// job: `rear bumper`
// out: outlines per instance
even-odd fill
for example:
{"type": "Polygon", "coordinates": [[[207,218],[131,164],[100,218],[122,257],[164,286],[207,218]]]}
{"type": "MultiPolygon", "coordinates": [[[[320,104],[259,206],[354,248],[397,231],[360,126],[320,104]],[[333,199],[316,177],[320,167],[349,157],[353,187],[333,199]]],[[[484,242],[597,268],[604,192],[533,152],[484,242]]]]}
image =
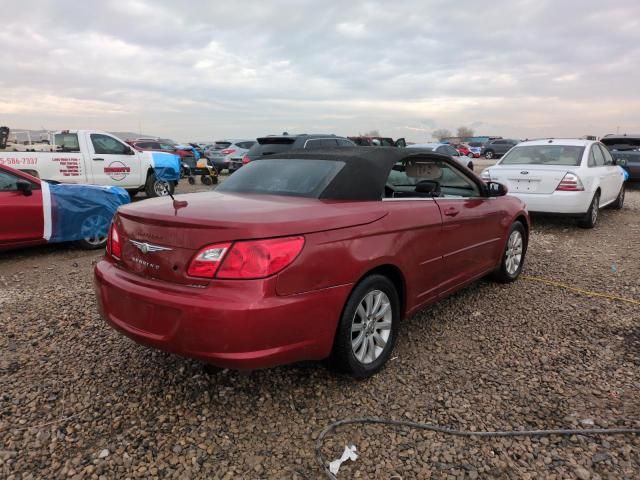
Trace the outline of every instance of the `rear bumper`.
{"type": "Polygon", "coordinates": [[[233,160],[228,163],[227,162],[227,167],[230,172],[234,171],[242,167],[243,165],[242,161],[233,161],[233,160]]]}
{"type": "Polygon", "coordinates": [[[586,191],[578,192],[569,192],[557,191],[551,194],[531,194],[515,192],[509,192],[509,195],[516,197],[523,201],[527,206],[529,213],[547,213],[554,214],[579,215],[586,213],[592,200],[592,194],[586,191]]]}
{"type": "Polygon", "coordinates": [[[629,174],[629,180],[632,181],[640,181],[640,162],[632,162],[623,167],[629,174]]]}
{"type": "Polygon", "coordinates": [[[94,284],[101,316],[114,328],[139,343],[183,356],[200,359],[223,367],[238,369],[256,369],[305,360],[325,359],[330,353],[338,320],[351,287],[347,285],[296,295],[282,297],[275,295],[275,279],[238,281],[213,281],[207,288],[201,289],[142,278],[120,269],[110,261],[102,259],[95,267],[94,284]]]}

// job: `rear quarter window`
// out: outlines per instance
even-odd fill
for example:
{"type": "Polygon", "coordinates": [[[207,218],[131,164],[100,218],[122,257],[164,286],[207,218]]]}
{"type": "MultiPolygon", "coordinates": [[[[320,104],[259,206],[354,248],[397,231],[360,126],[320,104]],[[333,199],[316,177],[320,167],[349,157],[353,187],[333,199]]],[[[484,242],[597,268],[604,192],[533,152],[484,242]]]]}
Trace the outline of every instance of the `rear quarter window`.
{"type": "Polygon", "coordinates": [[[68,152],[80,152],[79,143],[77,134],[73,133],[65,133],[61,134],[55,134],[55,144],[58,148],[59,151],[68,152]]]}
{"type": "Polygon", "coordinates": [[[318,198],[324,190],[344,166],[344,162],[331,160],[262,159],[248,164],[229,177],[216,191],[231,193],[260,194],[282,195],[311,198],[318,198]]]}

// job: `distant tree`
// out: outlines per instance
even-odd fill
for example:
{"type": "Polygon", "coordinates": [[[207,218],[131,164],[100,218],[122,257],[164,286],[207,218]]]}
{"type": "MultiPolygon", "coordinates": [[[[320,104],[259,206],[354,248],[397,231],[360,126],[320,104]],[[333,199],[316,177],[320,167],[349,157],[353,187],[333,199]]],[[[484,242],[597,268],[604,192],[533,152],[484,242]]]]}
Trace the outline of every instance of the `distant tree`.
{"type": "Polygon", "coordinates": [[[473,137],[474,135],[474,131],[471,127],[462,126],[457,128],[457,137],[462,138],[460,139],[467,137],[473,137]]]}
{"type": "Polygon", "coordinates": [[[443,129],[438,129],[433,132],[432,136],[438,140],[441,141],[452,136],[451,131],[447,129],[441,128],[443,129]]]}
{"type": "Polygon", "coordinates": [[[379,131],[376,129],[365,132],[363,136],[374,137],[379,137],[380,135],[379,131]]]}

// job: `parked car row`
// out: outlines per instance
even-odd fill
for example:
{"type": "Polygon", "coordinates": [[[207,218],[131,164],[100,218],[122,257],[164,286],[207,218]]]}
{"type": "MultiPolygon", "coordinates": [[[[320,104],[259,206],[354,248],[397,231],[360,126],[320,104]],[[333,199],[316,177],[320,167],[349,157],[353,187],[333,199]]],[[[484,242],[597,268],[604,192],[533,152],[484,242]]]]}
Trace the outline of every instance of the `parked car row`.
{"type": "MultiPolygon", "coordinates": [[[[64,210],[65,189],[82,186],[55,185],[0,166],[0,214],[18,224],[0,231],[0,249],[52,241],[84,241],[85,247],[107,245],[107,254],[94,268],[100,314],[116,329],[140,343],[229,368],[260,368],[304,360],[328,359],[331,366],[360,379],[378,372],[392,355],[402,318],[438,301],[479,278],[490,275],[502,282],[516,281],[522,269],[529,239],[529,211],[576,216],[582,227],[593,228],[603,207],[623,208],[625,193],[621,163],[598,141],[549,139],[516,144],[480,176],[473,174],[473,158],[461,155],[452,145],[437,143],[410,145],[406,148],[362,148],[343,136],[317,135],[278,135],[258,138],[236,166],[231,155],[230,168],[243,166],[214,191],[182,195],[178,199],[160,198],[129,205],[124,190],[95,187],[68,193],[84,207],[64,210]],[[8,236],[25,230],[25,218],[39,221],[22,240],[8,236]],[[105,217],[94,213],[107,202],[110,209],[105,217]]],[[[226,148],[244,141],[230,141],[226,148]]]]}

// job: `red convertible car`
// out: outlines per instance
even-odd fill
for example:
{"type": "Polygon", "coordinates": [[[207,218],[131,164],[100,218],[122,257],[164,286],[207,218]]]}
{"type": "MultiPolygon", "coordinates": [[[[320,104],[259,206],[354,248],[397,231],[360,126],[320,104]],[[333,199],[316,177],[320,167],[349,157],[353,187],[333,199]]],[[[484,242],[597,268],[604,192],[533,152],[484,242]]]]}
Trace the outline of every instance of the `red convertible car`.
{"type": "Polygon", "coordinates": [[[113,327],[140,343],[228,368],[253,369],[304,360],[329,359],[330,365],[359,379],[376,373],[390,357],[403,318],[488,274],[503,282],[515,281],[522,269],[528,241],[529,221],[525,206],[499,183],[486,183],[446,155],[418,150],[354,147],[320,152],[294,151],[250,162],[214,191],[180,196],[180,202],[159,198],[119,208],[112,225],[106,255],[95,267],[95,286],[101,314],[113,327]]]}

